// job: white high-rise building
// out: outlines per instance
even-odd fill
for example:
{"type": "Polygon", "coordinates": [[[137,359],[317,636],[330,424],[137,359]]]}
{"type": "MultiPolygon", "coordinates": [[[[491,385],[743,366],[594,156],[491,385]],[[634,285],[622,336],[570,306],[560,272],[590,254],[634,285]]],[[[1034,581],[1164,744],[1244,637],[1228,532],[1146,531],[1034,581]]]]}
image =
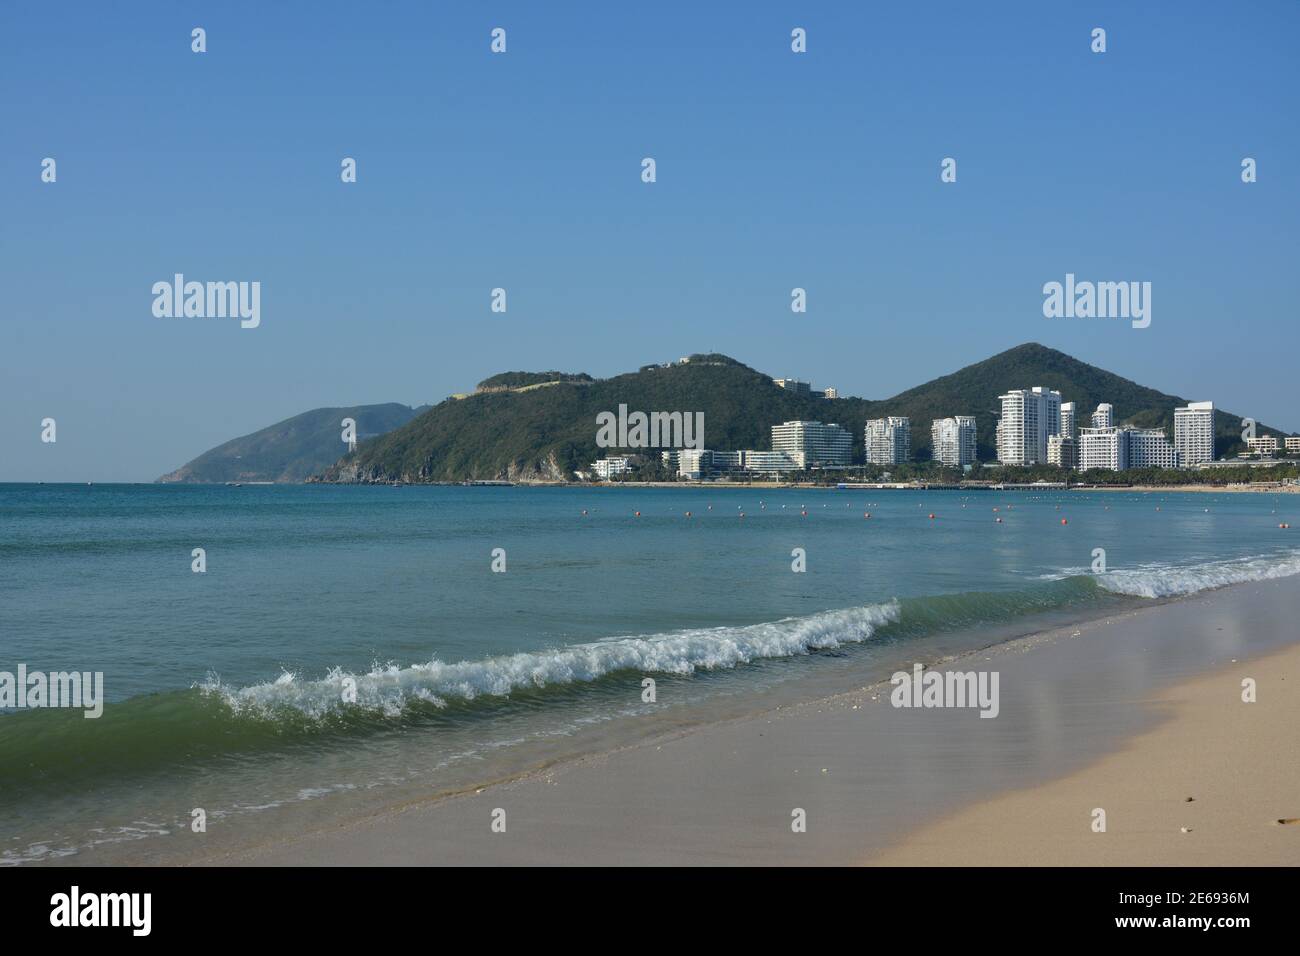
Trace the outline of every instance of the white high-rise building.
{"type": "Polygon", "coordinates": [[[1062,403],[1060,410],[1061,422],[1059,434],[1065,438],[1072,439],[1077,439],[1077,431],[1076,406],[1074,402],[1062,403]]]}
{"type": "Polygon", "coordinates": [[[864,442],[867,464],[899,464],[907,462],[910,457],[910,420],[906,417],[889,417],[881,419],[870,420],[866,423],[864,431],[864,442]]]}
{"type": "Polygon", "coordinates": [[[852,452],[852,440],[849,432],[837,424],[825,424],[813,421],[793,421],[772,426],[772,451],[784,452],[802,468],[818,465],[846,465],[850,463],[852,452]]]}
{"type": "Polygon", "coordinates": [[[1123,427],[1082,429],[1079,441],[1079,469],[1085,471],[1089,469],[1122,470],[1132,468],[1172,468],[1178,465],[1178,454],[1161,429],[1142,429],[1123,427]]]}
{"type": "Polygon", "coordinates": [[[1191,402],[1188,406],[1176,408],[1174,414],[1174,446],[1182,467],[1195,467],[1200,464],[1213,461],[1215,452],[1214,431],[1214,404],[1207,402],[1191,402]]]}
{"type": "Polygon", "coordinates": [[[1079,437],[1079,470],[1086,471],[1091,469],[1122,470],[1128,467],[1128,444],[1121,429],[1111,428],[1082,428],[1079,437]]]}
{"type": "Polygon", "coordinates": [[[1075,469],[1078,465],[1078,439],[1062,435],[1049,436],[1048,443],[1048,463],[1065,469],[1075,469]]]}
{"type": "Polygon", "coordinates": [[[948,466],[959,467],[975,463],[976,455],[976,431],[975,418],[971,416],[955,416],[955,417],[933,420],[931,432],[932,459],[948,466]]]}
{"type": "Polygon", "coordinates": [[[1002,464],[1027,465],[1047,462],[1047,446],[1049,436],[1061,433],[1061,393],[1040,386],[1030,389],[1014,390],[1000,396],[1001,414],[997,429],[998,459],[1002,464]]]}
{"type": "Polygon", "coordinates": [[[1173,468],[1178,466],[1178,454],[1162,429],[1145,429],[1127,428],[1122,430],[1127,446],[1128,468],[1159,467],[1157,468],[1173,468]]]}
{"type": "Polygon", "coordinates": [[[1114,413],[1113,406],[1107,403],[1103,403],[1098,405],[1091,417],[1093,429],[1106,429],[1114,427],[1114,413]]]}

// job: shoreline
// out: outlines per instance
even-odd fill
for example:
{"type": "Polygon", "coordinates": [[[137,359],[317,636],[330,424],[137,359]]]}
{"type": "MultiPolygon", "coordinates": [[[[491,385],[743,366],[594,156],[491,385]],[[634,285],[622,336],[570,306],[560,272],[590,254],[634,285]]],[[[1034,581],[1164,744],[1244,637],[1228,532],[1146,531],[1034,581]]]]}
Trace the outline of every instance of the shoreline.
{"type": "MultiPolygon", "coordinates": [[[[981,720],[973,711],[896,709],[888,706],[888,685],[877,685],[652,737],[615,750],[577,757],[455,795],[420,799],[360,818],[237,851],[192,854],[192,864],[333,865],[366,864],[827,864],[896,863],[906,847],[935,846],[927,831],[982,806],[1037,792],[1107,760],[1173,721],[1165,701],[1247,659],[1260,668],[1279,647],[1289,647],[1289,668],[1300,658],[1289,624],[1300,611],[1300,581],[1285,578],[1232,586],[1018,639],[960,656],[947,664],[994,663],[1002,675],[1002,713],[997,720],[981,720]],[[790,832],[792,807],[807,810],[807,833],[790,832]],[[493,833],[490,819],[497,808],[508,813],[508,833],[493,833]]],[[[1279,818],[1300,816],[1292,795],[1300,791],[1294,769],[1260,792],[1279,818]]],[[[1295,702],[1295,682],[1260,671],[1260,698],[1295,702]]],[[[1069,865],[1070,834],[1062,834],[1044,862],[1069,865]]],[[[1227,852],[1198,859],[1209,864],[1243,861],[1227,852]]],[[[1300,862],[1300,842],[1285,843],[1286,860],[1300,862]]],[[[967,845],[967,862],[986,862],[977,843],[967,845]]],[[[1015,843],[1019,816],[1004,819],[1015,843]]],[[[1268,776],[1251,749],[1255,774],[1268,776]]]]}
{"type": "Polygon", "coordinates": [[[973,485],[952,485],[941,483],[847,482],[848,487],[840,488],[837,483],[759,481],[747,482],[714,481],[704,482],[630,481],[610,482],[573,482],[542,480],[417,482],[403,481],[345,482],[304,481],[296,482],[258,481],[226,482],[167,482],[155,480],[139,482],[5,482],[0,485],[29,485],[55,487],[69,485],[198,487],[207,488],[238,486],[259,487],[299,487],[309,485],[328,487],[368,486],[379,487],[487,487],[564,488],[576,490],[640,489],[653,488],[702,491],[717,489],[866,491],[922,491],[1029,492],[1037,491],[1162,493],[1167,492],[1300,494],[1300,484],[1262,483],[1217,485],[1201,483],[1177,485],[1036,485],[1015,483],[1004,487],[994,487],[996,483],[973,485]]]}
{"type": "Polygon", "coordinates": [[[1295,765],[1293,729],[1300,720],[1300,642],[1281,651],[1237,662],[1162,690],[1151,703],[1163,713],[1160,723],[1072,774],[972,805],[909,833],[897,845],[863,861],[870,866],[1294,866],[1300,863],[1300,766],[1295,765]],[[1252,703],[1243,702],[1237,690],[1250,675],[1269,690],[1252,703]],[[1095,832],[1097,808],[1105,811],[1105,832],[1095,832]]]}

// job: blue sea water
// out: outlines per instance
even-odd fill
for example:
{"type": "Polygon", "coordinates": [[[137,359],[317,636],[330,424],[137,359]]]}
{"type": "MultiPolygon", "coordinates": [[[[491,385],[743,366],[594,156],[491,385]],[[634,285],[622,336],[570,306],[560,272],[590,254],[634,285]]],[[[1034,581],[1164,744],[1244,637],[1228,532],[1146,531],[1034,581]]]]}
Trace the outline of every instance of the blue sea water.
{"type": "Polygon", "coordinates": [[[866,680],[892,661],[918,659],[1041,625],[1241,581],[1300,572],[1300,547],[1280,523],[1295,524],[1295,495],[1188,493],[353,486],[0,485],[0,671],[102,671],[106,706],[97,720],[68,709],[0,711],[0,862],[80,861],[118,843],[141,847],[185,831],[196,806],[219,826],[283,826],[286,806],[312,807],[294,826],[338,809],[468,786],[554,754],[596,725],[644,726],[717,701],[753,708],[787,681],[825,673],[866,680]],[[206,573],[191,571],[194,548],[206,551],[206,573]],[[658,681],[656,702],[642,699],[645,676],[658,681]],[[493,572],[495,549],[504,551],[505,573],[493,572]],[[799,548],[807,571],[793,572],[799,548]]]}

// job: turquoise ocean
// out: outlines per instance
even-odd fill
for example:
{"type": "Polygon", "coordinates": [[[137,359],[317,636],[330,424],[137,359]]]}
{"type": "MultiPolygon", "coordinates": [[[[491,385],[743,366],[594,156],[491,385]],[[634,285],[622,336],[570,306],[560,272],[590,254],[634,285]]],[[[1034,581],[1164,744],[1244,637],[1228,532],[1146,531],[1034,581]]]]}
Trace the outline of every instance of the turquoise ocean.
{"type": "Polygon", "coordinates": [[[328,486],[0,485],[0,672],[102,672],[105,704],[98,720],[71,709],[0,710],[0,863],[160,861],[190,838],[195,808],[201,808],[214,845],[255,841],[407,800],[464,789],[570,755],[713,717],[759,710],[800,688],[862,685],[910,661],[930,661],[1051,626],[1238,582],[1300,573],[1296,506],[1294,495],[1107,492],[328,486]],[[190,569],[195,547],[206,552],[206,572],[190,569]],[[655,701],[646,701],[645,677],[655,680],[655,701]]]}

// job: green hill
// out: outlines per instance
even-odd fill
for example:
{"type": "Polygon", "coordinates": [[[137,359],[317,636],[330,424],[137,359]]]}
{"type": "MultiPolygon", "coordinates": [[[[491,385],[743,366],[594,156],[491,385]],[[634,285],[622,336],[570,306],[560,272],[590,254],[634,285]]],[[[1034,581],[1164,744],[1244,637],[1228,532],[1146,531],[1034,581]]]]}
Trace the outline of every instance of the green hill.
{"type": "MultiPolygon", "coordinates": [[[[996,460],[995,431],[1000,408],[997,396],[1013,389],[1042,385],[1061,392],[1063,402],[1075,402],[1080,427],[1087,427],[1097,405],[1106,401],[1114,407],[1115,423],[1147,428],[1163,428],[1172,438],[1174,407],[1188,404],[1189,400],[1146,387],[1036,343],[1027,343],[902,393],[877,405],[890,413],[911,416],[913,448],[930,450],[929,424],[933,419],[958,414],[976,415],[979,459],[996,460]]],[[[1243,449],[1241,417],[1216,408],[1216,456],[1233,455],[1243,449]]],[[[1258,434],[1285,435],[1281,430],[1258,426],[1258,434]]],[[[1194,396],[1191,400],[1207,400],[1209,396],[1194,396]]]]}
{"type": "Polygon", "coordinates": [[[159,478],[158,482],[217,483],[231,481],[299,482],[326,469],[344,451],[341,420],[349,416],[356,421],[358,441],[376,436],[403,425],[429,406],[414,408],[394,403],[339,408],[319,408],[293,417],[248,435],[234,439],[208,451],[176,470],[159,478]]]}
{"type": "Polygon", "coordinates": [[[476,391],[489,391],[515,389],[542,384],[565,382],[592,383],[594,379],[586,373],[566,373],[557,371],[537,372],[511,371],[496,374],[478,383],[476,391]]]}
{"type": "MultiPolygon", "coordinates": [[[[1117,421],[1172,430],[1173,408],[1188,400],[1144,387],[1039,344],[1030,342],[885,400],[850,398],[824,399],[797,395],[774,384],[770,377],[722,355],[693,356],[689,363],[655,366],[604,380],[587,381],[560,373],[543,373],[555,386],[518,391],[490,391],[440,403],[394,431],[367,442],[323,472],[324,481],[441,481],[499,479],[569,480],[594,459],[615,451],[596,447],[596,414],[626,405],[630,411],[701,411],[705,419],[705,447],[721,450],[770,448],[770,426],[794,418],[839,423],[853,435],[855,460],[863,459],[863,426],[866,419],[901,414],[911,419],[914,457],[929,457],[931,419],[960,414],[976,416],[980,460],[995,459],[994,434],[999,408],[998,395],[1011,389],[1042,385],[1061,391],[1064,400],[1076,402],[1083,422],[1102,401],[1113,404],[1117,421]]],[[[1215,413],[1219,455],[1232,454],[1240,447],[1240,417],[1221,411],[1215,413]]],[[[1261,434],[1284,434],[1261,426],[1261,434]]]]}

